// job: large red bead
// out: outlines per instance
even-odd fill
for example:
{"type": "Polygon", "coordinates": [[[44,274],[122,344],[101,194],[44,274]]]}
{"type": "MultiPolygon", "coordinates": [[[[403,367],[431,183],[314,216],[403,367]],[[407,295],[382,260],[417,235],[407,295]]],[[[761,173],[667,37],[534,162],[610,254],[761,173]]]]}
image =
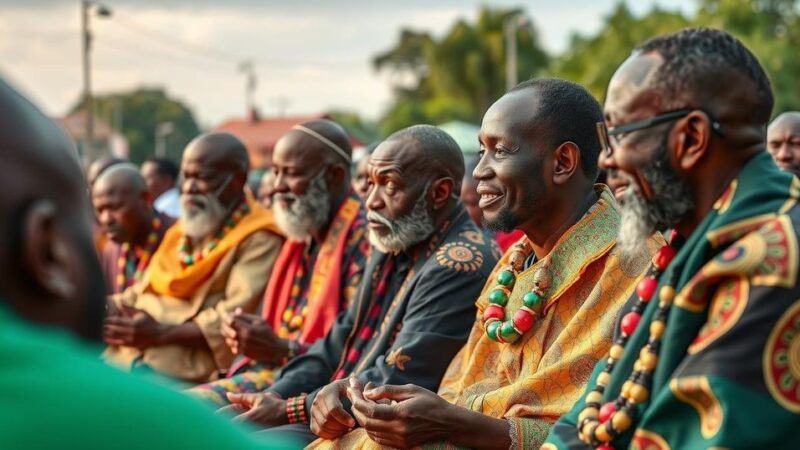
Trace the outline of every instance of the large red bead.
{"type": "Polygon", "coordinates": [[[505,313],[502,307],[498,305],[494,304],[490,304],[484,311],[483,316],[483,321],[485,322],[491,319],[504,320],[505,318],[505,313]]]}
{"type": "Polygon", "coordinates": [[[659,249],[653,257],[653,263],[655,267],[662,271],[666,269],[674,258],[677,252],[676,249],[669,245],[665,245],[659,249]]]}
{"type": "Polygon", "coordinates": [[[632,335],[638,325],[641,318],[640,314],[633,312],[628,312],[622,319],[620,327],[621,330],[624,335],[628,336],[632,335]]]}
{"type": "Polygon", "coordinates": [[[599,411],[598,416],[598,420],[602,423],[604,423],[611,419],[613,415],[617,410],[616,404],[613,401],[603,404],[599,411]]]}
{"type": "Polygon", "coordinates": [[[597,447],[595,447],[595,450],[614,450],[614,447],[607,443],[604,443],[597,447]]]}
{"type": "Polygon", "coordinates": [[[515,312],[513,319],[512,318],[513,323],[518,330],[524,333],[530,330],[533,326],[535,321],[535,317],[528,311],[524,309],[520,309],[515,312]]]}
{"type": "Polygon", "coordinates": [[[645,303],[649,301],[652,297],[655,292],[658,282],[655,278],[651,277],[646,277],[639,282],[636,289],[638,295],[645,303]]]}

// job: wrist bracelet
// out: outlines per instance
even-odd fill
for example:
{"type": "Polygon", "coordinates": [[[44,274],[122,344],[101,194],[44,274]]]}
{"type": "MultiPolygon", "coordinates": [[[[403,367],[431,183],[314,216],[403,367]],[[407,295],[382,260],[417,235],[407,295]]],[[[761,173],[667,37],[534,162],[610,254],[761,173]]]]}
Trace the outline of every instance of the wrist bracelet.
{"type": "Polygon", "coordinates": [[[305,393],[300,395],[301,396],[291,397],[286,401],[286,412],[289,425],[290,424],[301,423],[305,424],[309,423],[307,417],[305,405],[307,397],[305,393]]]}

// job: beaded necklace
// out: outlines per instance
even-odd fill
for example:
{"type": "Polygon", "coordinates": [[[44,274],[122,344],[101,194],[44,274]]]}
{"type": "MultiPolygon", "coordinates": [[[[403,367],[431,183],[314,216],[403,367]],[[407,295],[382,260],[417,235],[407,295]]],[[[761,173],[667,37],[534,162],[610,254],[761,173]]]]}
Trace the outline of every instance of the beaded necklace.
{"type": "Polygon", "coordinates": [[[178,257],[183,267],[189,267],[202,260],[205,256],[216,248],[221,240],[226,236],[228,232],[234,228],[242,218],[250,212],[250,207],[246,202],[242,202],[230,215],[224,222],[223,227],[217,232],[212,240],[200,251],[194,251],[190,240],[186,235],[182,236],[178,251],[178,257]]]}
{"type": "Polygon", "coordinates": [[[548,270],[549,261],[545,261],[534,275],[534,287],[524,295],[522,300],[523,304],[513,315],[512,319],[506,321],[505,307],[513,290],[517,276],[523,269],[526,259],[532,250],[526,240],[515,245],[509,259],[509,265],[499,272],[496,279],[497,283],[488,293],[487,298],[489,304],[483,314],[484,327],[489,338],[502,343],[514,343],[526,332],[532,328],[544,304],[546,289],[550,286],[551,280],[548,270]]]}
{"type": "Polygon", "coordinates": [[[158,232],[161,227],[161,219],[156,215],[151,222],[151,230],[147,238],[146,244],[144,248],[134,247],[130,243],[126,242],[121,245],[121,251],[117,263],[119,271],[115,281],[121,292],[141,279],[144,271],[148,266],[150,259],[156,248],[158,243],[158,232]],[[135,265],[132,276],[128,277],[131,267],[135,265]]]}
{"type": "MultiPolygon", "coordinates": [[[[622,357],[627,340],[634,332],[639,324],[644,309],[655,293],[660,278],[678,251],[671,245],[665,245],[653,257],[651,266],[646,276],[636,287],[637,301],[620,322],[620,335],[612,346],[604,370],[598,375],[595,387],[587,394],[584,407],[578,417],[578,437],[585,443],[599,450],[614,450],[611,441],[629,429],[635,419],[637,405],[647,401],[654,371],[658,361],[658,357],[669,311],[675,296],[676,270],[669,281],[662,286],[658,293],[659,301],[658,307],[649,326],[649,340],[641,350],[629,377],[623,384],[617,399],[601,404],[602,398],[616,364],[622,357]]],[[[670,243],[676,243],[677,235],[673,230],[670,243]]]]}

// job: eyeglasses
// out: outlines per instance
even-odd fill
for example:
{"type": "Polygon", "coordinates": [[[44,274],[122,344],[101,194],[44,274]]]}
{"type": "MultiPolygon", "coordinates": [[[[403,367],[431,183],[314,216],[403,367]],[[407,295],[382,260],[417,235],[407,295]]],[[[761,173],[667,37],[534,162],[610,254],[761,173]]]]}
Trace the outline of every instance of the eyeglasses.
{"type": "MultiPolygon", "coordinates": [[[[611,156],[613,149],[611,142],[618,146],[623,135],[629,133],[653,127],[662,124],[677,120],[686,116],[697,109],[680,109],[663,113],[650,118],[622,125],[608,129],[604,122],[597,122],[596,127],[601,147],[601,151],[607,156],[611,156]]],[[[710,119],[712,130],[720,136],[724,136],[721,124],[713,118],[711,114],[704,110],[700,110],[710,119]]]]}

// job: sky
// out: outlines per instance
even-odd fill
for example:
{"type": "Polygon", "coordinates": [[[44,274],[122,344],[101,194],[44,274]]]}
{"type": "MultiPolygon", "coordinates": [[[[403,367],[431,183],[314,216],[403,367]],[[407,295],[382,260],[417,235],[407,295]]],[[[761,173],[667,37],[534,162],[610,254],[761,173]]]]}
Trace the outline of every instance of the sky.
{"type": "MultiPolygon", "coordinates": [[[[163,87],[169,95],[189,104],[202,127],[212,127],[224,120],[245,115],[245,77],[238,68],[240,61],[254,60],[257,78],[255,102],[262,116],[308,114],[336,109],[356,112],[373,121],[391,104],[391,87],[388,74],[376,72],[370,62],[375,55],[391,48],[397,41],[402,27],[442,36],[460,18],[474,21],[480,6],[523,8],[536,26],[545,49],[554,54],[565,50],[573,33],[594,34],[600,27],[604,18],[619,0],[506,1],[436,0],[299,0],[287,1],[265,0],[169,0],[153,1],[109,0],[101,2],[112,10],[111,18],[92,16],[90,22],[93,33],[92,82],[95,94],[130,90],[140,86],[163,87]]],[[[80,2],[76,0],[0,0],[0,74],[51,115],[61,116],[77,101],[82,87],[80,32],[80,2]]],[[[694,0],[628,0],[628,6],[639,15],[655,6],[690,13],[696,8],[694,0]]]]}

